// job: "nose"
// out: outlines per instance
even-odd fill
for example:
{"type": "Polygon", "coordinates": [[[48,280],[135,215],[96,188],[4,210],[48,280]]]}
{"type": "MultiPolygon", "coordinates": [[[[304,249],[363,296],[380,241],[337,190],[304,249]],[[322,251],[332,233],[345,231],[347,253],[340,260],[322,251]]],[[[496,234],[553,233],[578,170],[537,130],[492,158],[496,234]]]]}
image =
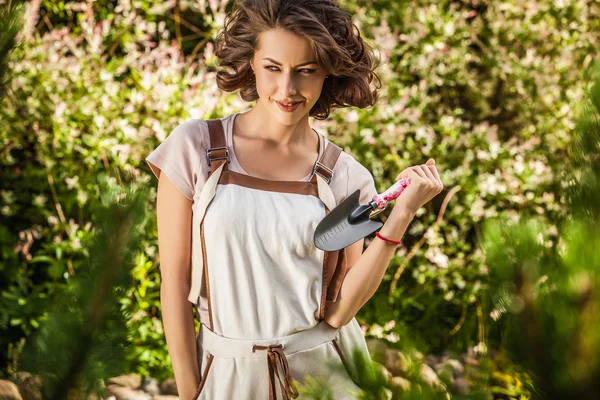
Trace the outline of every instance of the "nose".
{"type": "Polygon", "coordinates": [[[280,81],[280,94],[284,97],[289,97],[297,93],[297,83],[295,78],[292,73],[283,73],[280,81]]]}

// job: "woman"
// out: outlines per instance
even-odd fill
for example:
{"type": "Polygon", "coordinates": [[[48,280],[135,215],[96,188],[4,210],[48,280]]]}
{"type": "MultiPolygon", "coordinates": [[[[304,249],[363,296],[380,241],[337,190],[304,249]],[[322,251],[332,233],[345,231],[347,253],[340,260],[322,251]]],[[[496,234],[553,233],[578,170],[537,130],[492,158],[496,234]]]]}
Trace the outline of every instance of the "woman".
{"type": "Polygon", "coordinates": [[[375,75],[373,57],[350,18],[333,0],[238,0],[218,37],[216,54],[221,63],[216,82],[223,91],[239,90],[243,100],[257,102],[250,110],[213,121],[191,120],[180,124],[146,160],[159,180],[157,210],[162,283],[161,300],[165,334],[181,399],[285,399],[298,397],[296,382],[303,382],[306,374],[326,379],[336,399],[351,398],[351,390],[359,390],[347,375],[331,374],[324,369],[327,360],[343,361],[355,346],[367,352],[364,336],[354,317],[378,287],[399,240],[418,209],[443,189],[433,161],[404,170],[397,178],[406,177],[413,181],[396,202],[386,223],[363,254],[363,239],[339,252],[325,253],[313,245],[313,234],[320,219],[347,196],[360,188],[360,203],[367,203],[377,192],[370,172],[352,157],[309,126],[309,116],[325,120],[332,107],[353,106],[361,108],[374,105],[378,88],[368,86],[375,75]],[[189,301],[195,305],[201,324],[200,332],[196,334],[189,301]]]}

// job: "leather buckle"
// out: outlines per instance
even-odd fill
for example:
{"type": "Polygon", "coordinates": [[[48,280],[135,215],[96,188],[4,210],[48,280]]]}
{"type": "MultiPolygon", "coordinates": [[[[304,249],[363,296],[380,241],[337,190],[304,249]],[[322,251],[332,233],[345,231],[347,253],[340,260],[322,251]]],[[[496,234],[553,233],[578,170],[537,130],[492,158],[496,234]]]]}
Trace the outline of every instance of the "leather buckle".
{"type": "Polygon", "coordinates": [[[333,170],[329,168],[325,165],[318,161],[317,160],[315,167],[315,173],[319,174],[322,178],[326,180],[327,184],[329,184],[333,176],[334,172],[333,170]],[[328,178],[322,175],[319,171],[319,167],[320,167],[327,171],[330,175],[328,178]]]}
{"type": "Polygon", "coordinates": [[[206,149],[206,154],[208,162],[208,166],[211,166],[211,162],[217,160],[226,159],[228,163],[232,160],[230,160],[230,156],[227,146],[222,146],[224,147],[217,147],[206,149]],[[225,157],[220,157],[212,158],[210,153],[213,151],[217,151],[218,150],[223,150],[227,151],[225,157]]]}

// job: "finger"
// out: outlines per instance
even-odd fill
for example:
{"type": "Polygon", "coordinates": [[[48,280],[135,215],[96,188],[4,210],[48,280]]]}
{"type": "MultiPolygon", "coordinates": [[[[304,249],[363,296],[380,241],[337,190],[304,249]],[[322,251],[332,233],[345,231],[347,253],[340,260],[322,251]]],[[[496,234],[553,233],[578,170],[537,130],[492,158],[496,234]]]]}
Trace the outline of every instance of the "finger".
{"type": "Polygon", "coordinates": [[[431,170],[434,175],[436,179],[437,184],[443,189],[443,184],[440,177],[439,173],[435,167],[434,166],[431,170]]]}
{"type": "Polygon", "coordinates": [[[406,168],[400,172],[397,176],[395,180],[398,180],[402,178],[406,178],[408,176],[407,173],[410,169],[411,167],[407,168],[406,168]]]}
{"type": "Polygon", "coordinates": [[[425,172],[426,173],[428,178],[428,182],[432,190],[433,189],[437,193],[441,192],[443,185],[439,182],[430,169],[432,167],[429,165],[421,165],[421,167],[425,172]]]}
{"type": "Polygon", "coordinates": [[[419,175],[416,171],[411,168],[411,169],[408,170],[405,177],[411,179],[411,183],[415,182],[422,182],[427,179],[419,175]]]}
{"type": "Polygon", "coordinates": [[[421,166],[414,166],[409,169],[412,171],[422,178],[426,180],[427,180],[427,176],[424,171],[419,167],[421,166]]]}
{"type": "Polygon", "coordinates": [[[442,185],[441,178],[437,169],[434,165],[430,165],[429,168],[435,177],[437,181],[442,185]]]}
{"type": "Polygon", "coordinates": [[[441,178],[437,169],[435,165],[434,164],[430,164],[429,166],[428,164],[428,168],[435,178],[434,181],[440,188],[441,189],[443,189],[443,184],[441,180],[441,178]]]}
{"type": "Polygon", "coordinates": [[[431,171],[430,172],[430,167],[427,165],[421,165],[421,170],[425,173],[427,177],[431,182],[432,184],[437,185],[437,181],[435,177],[431,171]]]}
{"type": "MultiPolygon", "coordinates": [[[[416,166],[412,166],[403,170],[396,178],[396,180],[398,180],[402,178],[406,178],[415,175],[408,174],[416,168],[418,167],[416,166]]],[[[418,171],[417,176],[424,178],[424,176],[420,176],[418,171]]]]}

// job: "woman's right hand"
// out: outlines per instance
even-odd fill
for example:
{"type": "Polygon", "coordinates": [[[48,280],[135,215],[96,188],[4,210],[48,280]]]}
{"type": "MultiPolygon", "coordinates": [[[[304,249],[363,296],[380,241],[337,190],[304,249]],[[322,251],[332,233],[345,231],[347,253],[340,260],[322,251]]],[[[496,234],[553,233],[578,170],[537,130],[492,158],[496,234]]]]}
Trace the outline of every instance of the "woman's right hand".
{"type": "Polygon", "coordinates": [[[396,200],[394,206],[394,211],[415,216],[418,209],[428,202],[443,190],[443,185],[433,159],[429,159],[425,164],[410,167],[404,170],[396,177],[396,181],[402,178],[410,178],[411,182],[396,200]]]}

